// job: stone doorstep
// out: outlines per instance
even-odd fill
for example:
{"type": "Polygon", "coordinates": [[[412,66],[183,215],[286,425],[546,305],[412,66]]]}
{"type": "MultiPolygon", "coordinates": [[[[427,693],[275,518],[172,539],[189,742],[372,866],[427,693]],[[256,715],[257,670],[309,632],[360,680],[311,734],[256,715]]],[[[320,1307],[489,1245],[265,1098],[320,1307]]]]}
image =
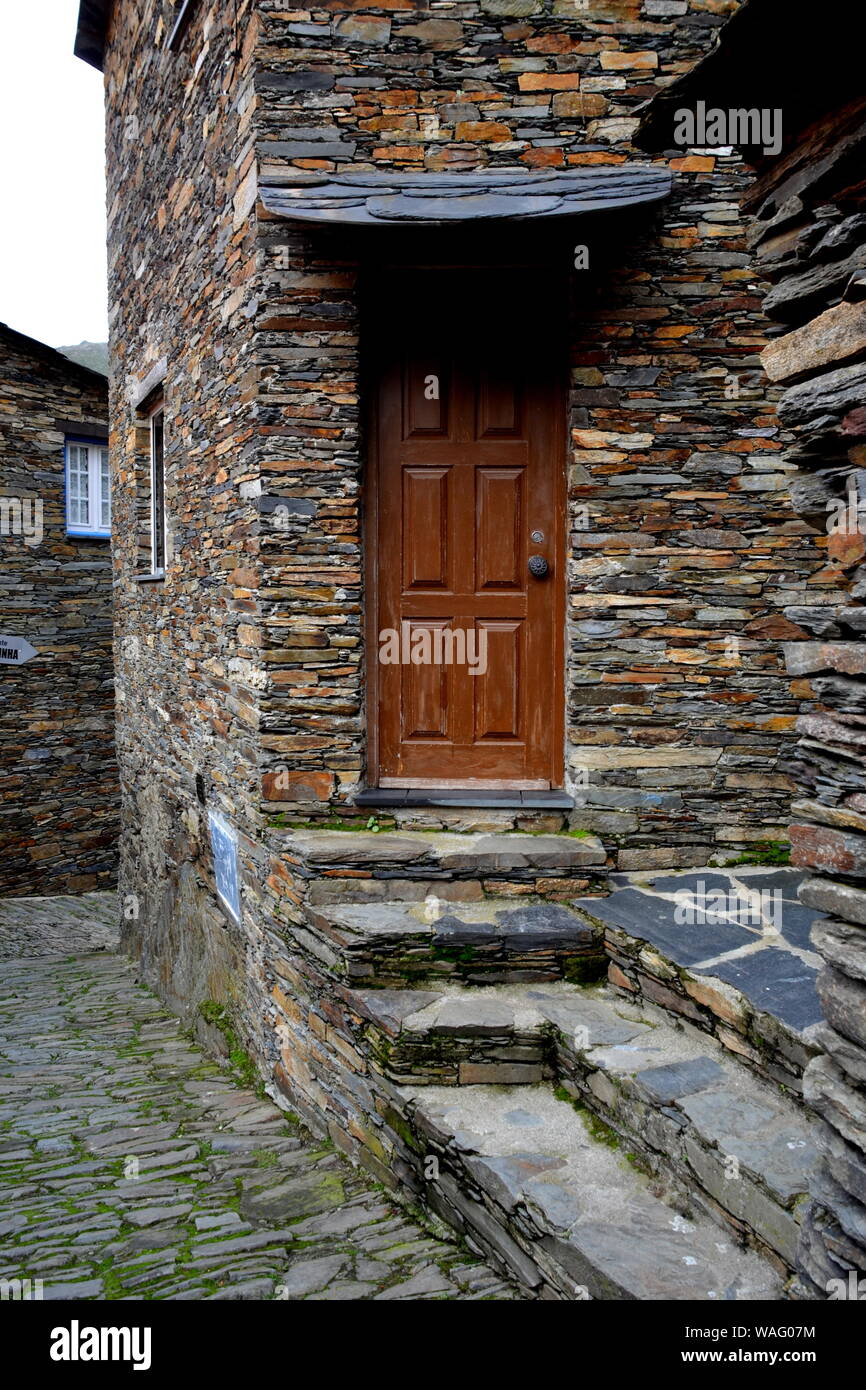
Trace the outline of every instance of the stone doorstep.
{"type": "Polygon", "coordinates": [[[417,808],[464,809],[515,811],[537,810],[567,812],[574,808],[574,798],[562,790],[532,791],[494,790],[487,791],[431,787],[422,789],[370,788],[358,793],[354,798],[354,805],[392,812],[417,808]]]}
{"type": "Polygon", "coordinates": [[[625,1004],[605,986],[589,990],[558,983],[535,989],[519,986],[474,990],[452,985],[428,991],[348,990],[345,999],[367,1023],[366,1041],[372,1066],[391,1081],[412,1087],[492,1085],[517,1087],[558,1078],[569,1093],[609,1124],[650,1171],[688,1204],[697,1202],[712,1218],[773,1255],[788,1271],[794,1267],[800,1207],[816,1155],[812,1123],[800,1107],[771,1084],[753,1076],[702,1031],[670,1021],[662,1012],[625,1004]]]}
{"type": "Polygon", "coordinates": [[[607,964],[598,929],[588,920],[555,903],[488,898],[477,902],[450,904],[441,900],[409,903],[360,903],[307,908],[308,931],[297,931],[298,941],[350,983],[398,989],[425,979],[483,984],[599,978],[607,964]]]}
{"type": "Polygon", "coordinates": [[[286,839],[283,850],[304,877],[315,877],[322,872],[365,871],[375,877],[424,877],[440,873],[466,878],[505,876],[524,880],[533,879],[538,875],[563,875],[588,868],[605,869],[606,853],[598,837],[561,834],[427,832],[423,831],[389,832],[314,830],[294,830],[286,839]]]}
{"type": "Polygon", "coordinates": [[[705,1215],[684,1214],[655,1194],[649,1180],[616,1151],[592,1137],[583,1117],[542,1085],[528,1085],[515,1092],[480,1084],[464,1088],[399,1088],[408,1131],[401,1147],[402,1160],[433,1210],[506,1267],[525,1288],[553,1287],[563,1299],[708,1300],[776,1300],[785,1297],[782,1281],[774,1267],[756,1252],[742,1250],[705,1215]]]}

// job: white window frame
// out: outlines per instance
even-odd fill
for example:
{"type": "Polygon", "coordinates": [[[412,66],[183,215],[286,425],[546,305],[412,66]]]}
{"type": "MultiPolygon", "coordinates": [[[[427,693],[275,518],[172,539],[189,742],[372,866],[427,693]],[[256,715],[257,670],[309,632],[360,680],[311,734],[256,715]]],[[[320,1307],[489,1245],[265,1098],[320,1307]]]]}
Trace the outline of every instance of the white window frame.
{"type": "Polygon", "coordinates": [[[92,437],[70,435],[65,438],[65,511],[67,535],[90,538],[108,539],[111,535],[111,522],[112,518],[110,462],[108,480],[108,504],[109,520],[106,526],[102,521],[102,504],[105,499],[102,483],[102,472],[103,454],[108,455],[107,440],[92,437]],[[72,499],[70,481],[71,447],[87,450],[88,480],[88,522],[72,521],[72,499]]]}
{"type": "Polygon", "coordinates": [[[150,520],[151,542],[151,575],[164,576],[167,560],[167,524],[165,475],[165,419],[164,402],[160,402],[149,415],[150,449],[150,520]],[[160,461],[161,473],[161,487],[157,489],[157,464],[155,442],[157,421],[161,422],[162,448],[160,461]],[[161,541],[162,563],[157,563],[158,548],[157,543],[158,536],[161,541]],[[157,516],[157,498],[160,494],[162,502],[161,516],[157,516]]]}

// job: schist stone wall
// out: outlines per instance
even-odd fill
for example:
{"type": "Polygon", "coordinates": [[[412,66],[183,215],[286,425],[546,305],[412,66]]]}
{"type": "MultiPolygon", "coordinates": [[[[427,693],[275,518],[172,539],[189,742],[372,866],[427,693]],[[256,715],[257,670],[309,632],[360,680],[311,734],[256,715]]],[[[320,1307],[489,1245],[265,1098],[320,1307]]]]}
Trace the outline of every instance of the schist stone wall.
{"type": "MultiPolygon", "coordinates": [[[[121,880],[125,923],[149,976],[172,999],[233,998],[243,1012],[246,940],[216,904],[205,806],[222,810],[250,852],[257,828],[259,699],[264,680],[259,659],[257,480],[255,321],[259,308],[251,201],[255,198],[253,54],[256,32],[250,3],[200,5],[179,52],[166,46],[177,14],[174,4],[139,2],[113,5],[105,54],[109,251],[109,323],[113,362],[111,416],[115,450],[115,517],[117,734],[122,790],[121,880]],[[140,545],[140,523],[150,506],[150,441],[147,410],[161,386],[164,391],[167,543],[165,581],[141,581],[149,565],[140,545]]],[[[259,876],[249,867],[250,895],[259,876]]]]}
{"type": "MultiPolygon", "coordinates": [[[[789,508],[779,432],[757,356],[765,341],[760,296],[737,206],[748,176],[735,155],[685,151],[672,161],[676,190],[651,225],[575,226],[556,249],[572,299],[568,713],[567,780],[584,801],[573,822],[602,834],[619,868],[700,864],[762,841],[784,839],[792,783],[785,765],[806,683],[785,679],[780,641],[802,636],[783,611],[831,580],[805,525],[789,508]],[[571,270],[570,247],[588,241],[589,271],[571,270]]],[[[394,7],[348,12],[338,5],[291,15],[275,2],[261,4],[256,83],[260,181],[277,184],[295,169],[465,170],[479,167],[549,169],[647,160],[631,144],[637,104],[698,59],[732,5],[624,1],[583,4],[496,0],[428,12],[394,7]]],[[[269,433],[262,454],[262,617],[264,797],[289,819],[351,813],[351,794],[365,776],[365,733],[362,570],[363,410],[359,395],[359,255],[351,235],[293,230],[260,216],[262,303],[256,320],[261,412],[269,433]]],[[[535,231],[521,247],[529,265],[548,253],[535,231]]],[[[488,255],[495,261],[501,234],[492,230],[488,255]]]]}
{"type": "Polygon", "coordinates": [[[50,348],[0,325],[0,634],[26,639],[37,654],[21,664],[0,661],[0,895],[16,896],[84,892],[109,886],[116,878],[119,795],[113,738],[112,620],[110,542],[68,537],[65,519],[65,435],[107,428],[107,383],[102,376],[74,364],[50,348]]]}
{"type": "MultiPolygon", "coordinates": [[[[362,247],[337,231],[301,231],[266,215],[256,191],[306,169],[546,169],[648,159],[632,146],[638,104],[702,56],[731,6],[724,0],[488,0],[423,11],[406,1],[289,11],[278,0],[198,5],[178,48],[165,45],[175,7],[141,2],[114,5],[106,46],[112,351],[116,365],[111,410],[116,456],[118,742],[123,784],[122,878],[129,945],[165,996],[190,1015],[206,999],[227,1003],[243,1040],[311,1123],[326,1121],[341,1144],[365,1144],[384,1181],[394,1182],[387,1145],[369,1121],[387,1102],[373,1094],[332,977],[306,956],[296,931],[308,882],[288,851],[286,823],[358,816],[350,798],[365,778],[363,527],[362,247]],[[169,549],[165,581],[143,583],[134,528],[148,484],[144,397],[162,379],[165,395],[169,549]],[[218,811],[238,835],[241,922],[218,902],[208,816],[218,811]]],[[[736,154],[686,150],[658,161],[675,175],[674,193],[651,221],[573,230],[555,243],[572,301],[569,498],[568,778],[583,799],[573,823],[602,834],[611,868],[692,865],[786,836],[795,719],[812,694],[807,680],[786,675],[780,643],[808,635],[784,611],[836,585],[835,561],[823,564],[820,537],[790,510],[782,442],[758,356],[766,341],[760,293],[737,203],[750,175],[736,154]],[[587,240],[589,270],[572,269],[572,247],[587,240]]],[[[528,233],[522,251],[529,264],[548,251],[528,233]]]]}
{"type": "Polygon", "coordinates": [[[813,872],[799,891],[803,902],[828,916],[812,929],[812,943],[825,961],[817,983],[826,1019],[815,1040],[825,1051],[805,1070],[804,1095],[819,1115],[823,1162],[812,1182],[813,1206],[803,1221],[800,1257],[804,1274],[817,1291],[827,1292],[837,1280],[846,1297],[857,1297],[857,1281],[866,1275],[866,643],[866,291],[866,228],[861,177],[866,150],[866,99],[861,98],[804,130],[784,163],[771,169],[753,192],[755,252],[772,285],[764,307],[783,329],[762,355],[768,376],[786,387],[778,408],[788,443],[786,458],[799,469],[792,491],[795,509],[824,534],[836,583],[788,612],[788,618],[808,632],[808,640],[785,644],[789,672],[813,686],[817,707],[797,722],[798,741],[790,769],[798,788],[791,829],[793,862],[813,872]]]}

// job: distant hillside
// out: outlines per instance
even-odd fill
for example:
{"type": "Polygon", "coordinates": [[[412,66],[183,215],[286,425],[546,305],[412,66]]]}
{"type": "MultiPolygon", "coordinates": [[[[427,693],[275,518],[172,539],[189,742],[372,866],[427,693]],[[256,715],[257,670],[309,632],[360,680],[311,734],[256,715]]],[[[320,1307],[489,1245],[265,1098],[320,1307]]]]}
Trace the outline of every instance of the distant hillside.
{"type": "Polygon", "coordinates": [[[76,345],[58,347],[58,351],[62,353],[75,362],[107,376],[108,372],[108,344],[84,341],[76,345]]]}

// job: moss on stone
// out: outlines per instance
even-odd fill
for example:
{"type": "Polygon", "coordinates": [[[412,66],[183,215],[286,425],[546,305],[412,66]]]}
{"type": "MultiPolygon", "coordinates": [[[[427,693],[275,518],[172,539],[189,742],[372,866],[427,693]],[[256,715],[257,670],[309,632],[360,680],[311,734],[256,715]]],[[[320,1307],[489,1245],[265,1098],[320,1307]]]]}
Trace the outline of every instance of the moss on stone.
{"type": "Polygon", "coordinates": [[[565,961],[563,969],[563,978],[570,983],[577,985],[588,985],[595,984],[604,979],[608,965],[608,959],[606,955],[588,955],[570,957],[565,961]]]}
{"type": "Polygon", "coordinates": [[[385,1113],[384,1118],[385,1124],[398,1135],[411,1150],[420,1153],[426,1151],[426,1147],[413,1131],[411,1126],[400,1113],[389,1107],[385,1113]]]}
{"type": "Polygon", "coordinates": [[[790,864],[791,845],[786,841],[767,841],[757,842],[753,849],[745,851],[736,858],[729,862],[728,866],[735,865],[749,865],[758,866],[763,865],[786,866],[790,864]]]}
{"type": "Polygon", "coordinates": [[[475,961],[476,955],[475,948],[470,945],[460,946],[449,946],[433,945],[432,950],[433,960],[439,960],[457,964],[471,964],[475,961]]]}
{"type": "Polygon", "coordinates": [[[226,1045],[228,1063],[237,1081],[243,1086],[251,1090],[261,1099],[267,1099],[263,1083],[255,1063],[249,1053],[241,1046],[240,1041],[232,1025],[226,1006],[214,1000],[205,1000],[200,1003],[198,1011],[204,1021],[221,1033],[226,1045]]]}

